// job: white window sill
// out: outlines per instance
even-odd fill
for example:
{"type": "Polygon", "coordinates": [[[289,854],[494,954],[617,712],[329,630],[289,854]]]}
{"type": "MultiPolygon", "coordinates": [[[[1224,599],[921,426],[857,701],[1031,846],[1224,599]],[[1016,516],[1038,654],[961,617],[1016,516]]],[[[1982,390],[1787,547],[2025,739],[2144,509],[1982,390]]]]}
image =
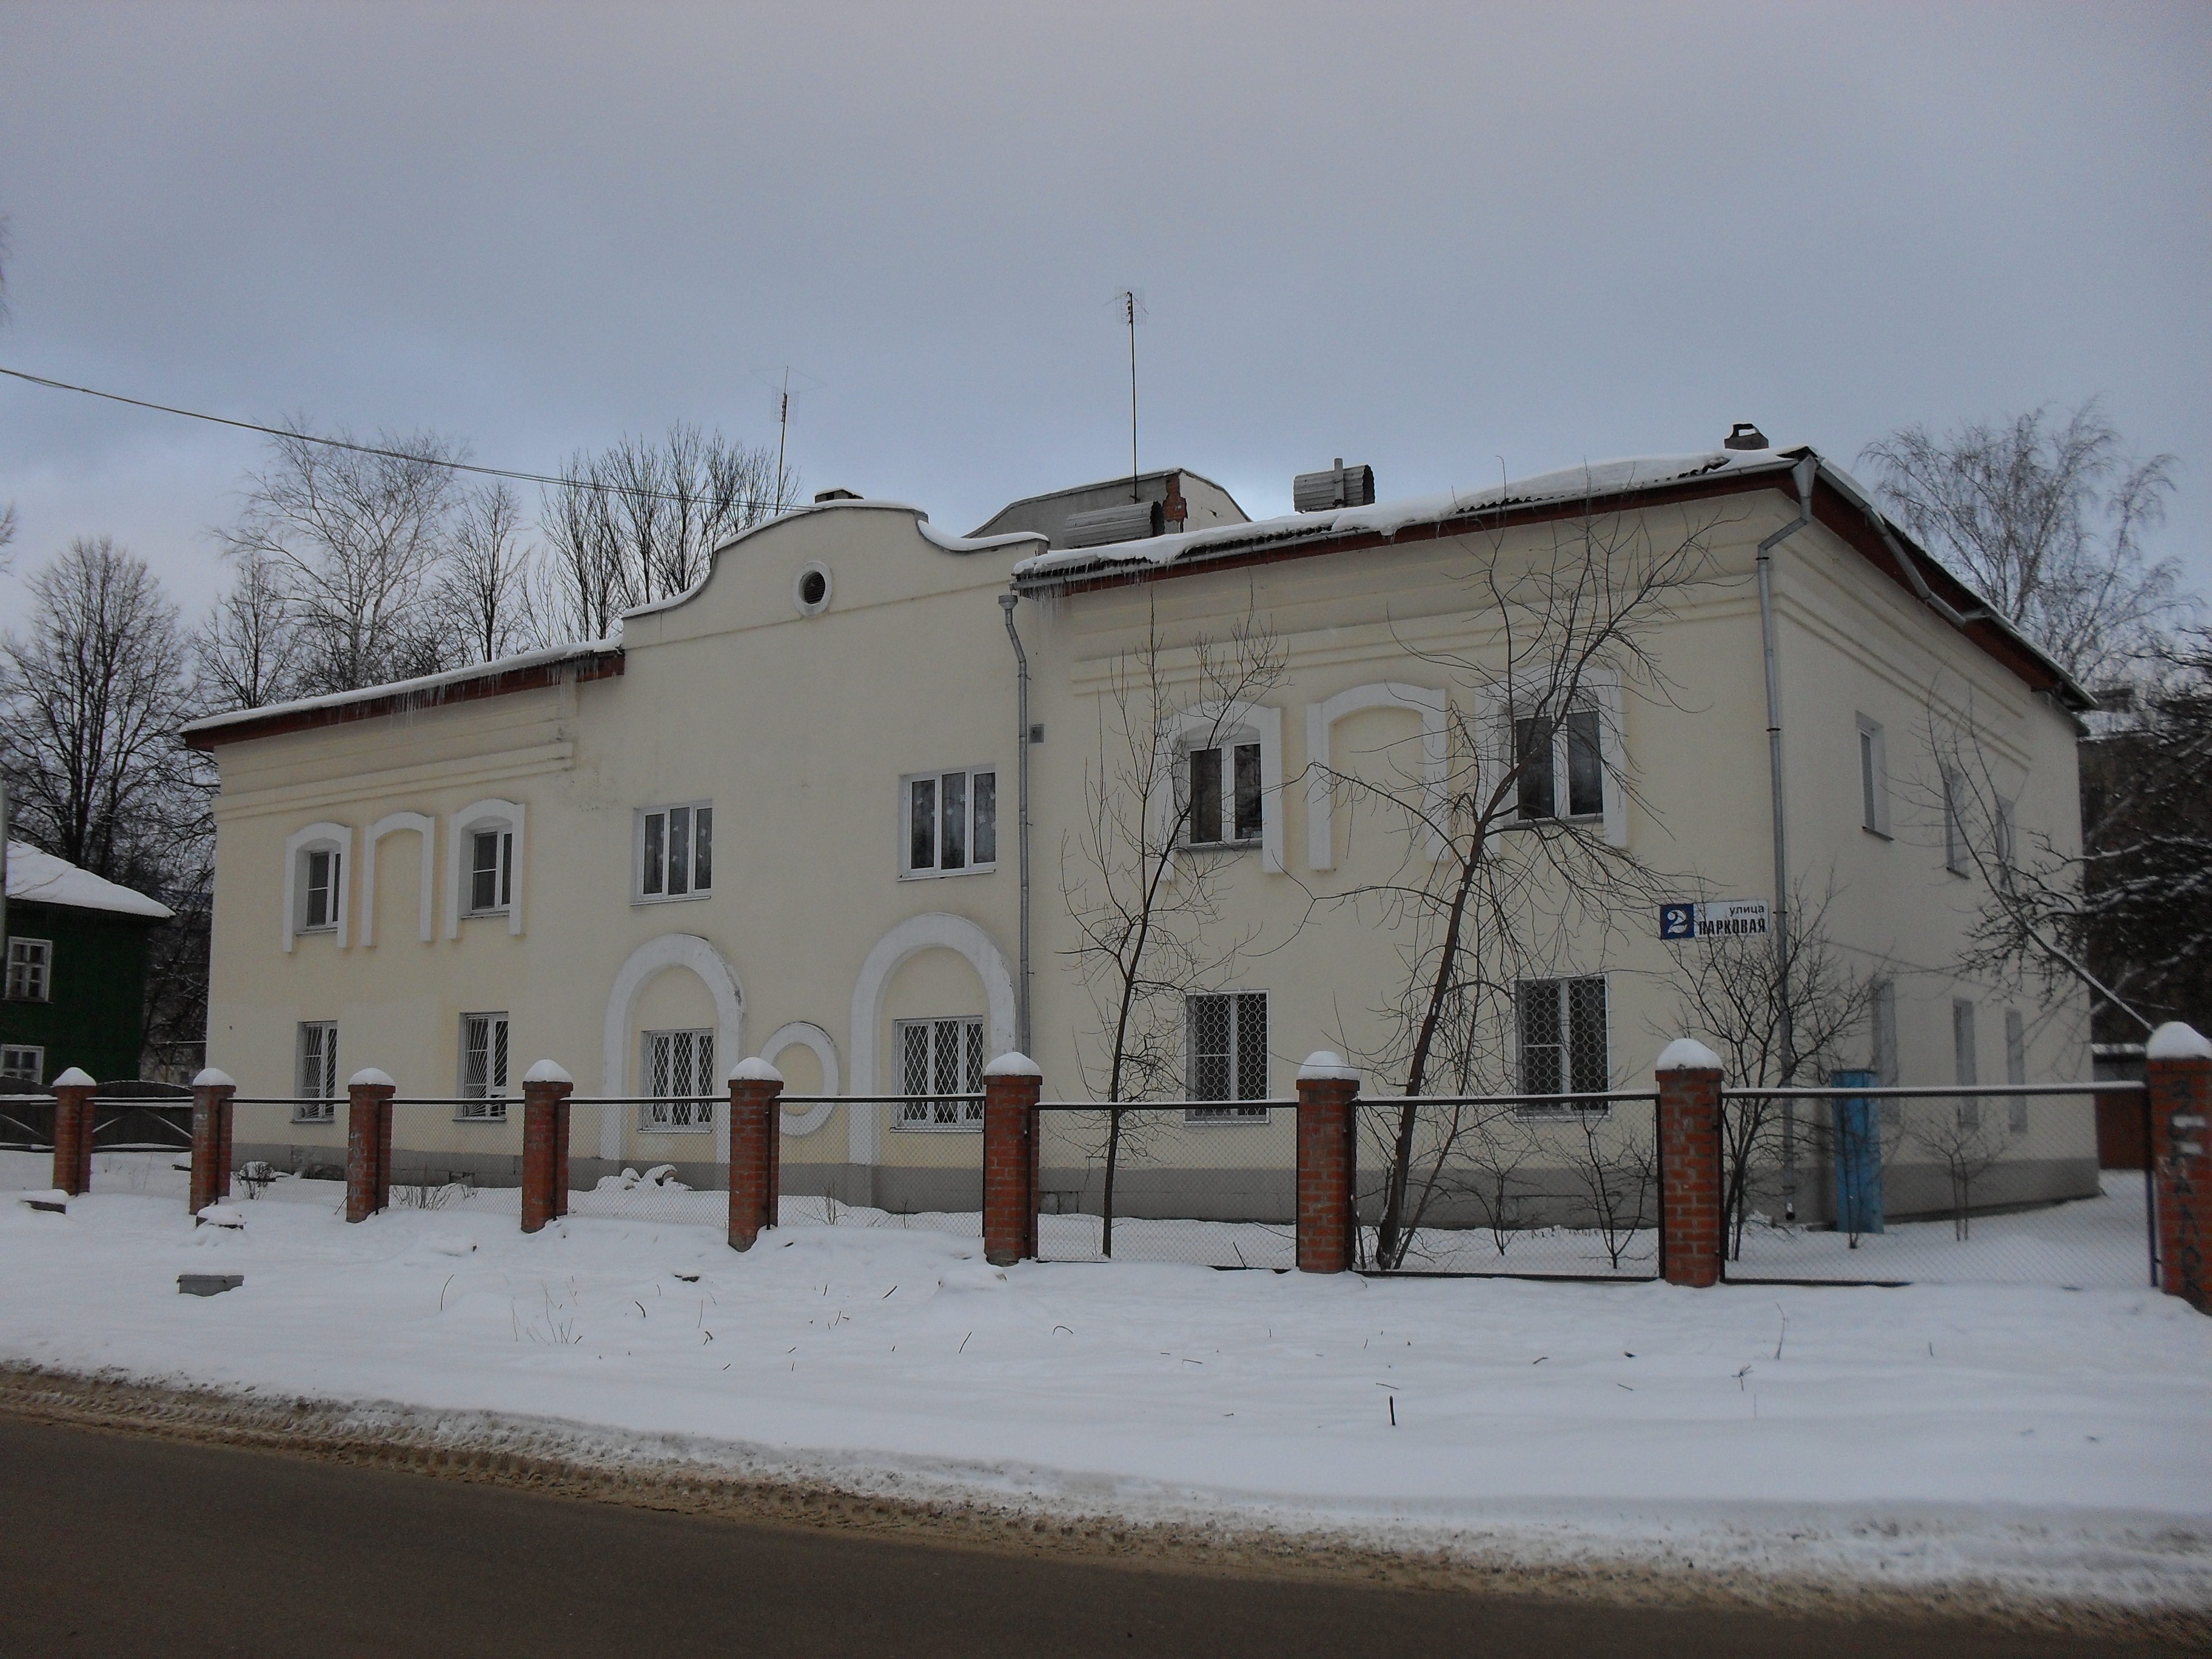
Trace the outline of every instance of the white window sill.
{"type": "Polygon", "coordinates": [[[309,1125],[331,1125],[336,1122],[335,1112],[307,1114],[295,1111],[289,1121],[295,1124],[309,1125]]]}
{"type": "Polygon", "coordinates": [[[1524,818],[1516,816],[1502,821],[1498,827],[1504,829],[1528,830],[1556,825],[1579,826],[1602,826],[1605,816],[1601,812],[1524,818]]]}
{"type": "Polygon", "coordinates": [[[709,900],[714,896],[712,890],[675,895],[655,895],[635,894],[631,901],[633,907],[686,902],[709,900]]]}
{"type": "Polygon", "coordinates": [[[912,869],[902,871],[898,878],[903,881],[921,881],[994,873],[998,866],[994,863],[977,864],[953,870],[933,869],[912,869]]]}
{"type": "Polygon", "coordinates": [[[295,937],[335,936],[337,930],[335,923],[312,927],[303,926],[295,929],[295,937]]]}
{"type": "Polygon", "coordinates": [[[1179,845],[1177,850],[1188,853],[1237,854],[1260,850],[1264,843],[1259,839],[1206,842],[1187,842],[1179,845]]]}
{"type": "Polygon", "coordinates": [[[460,919],[466,921],[498,918],[504,919],[511,914],[508,906],[489,909],[474,909],[465,912],[460,919]]]}
{"type": "Polygon", "coordinates": [[[1890,833],[1863,823],[1861,827],[1863,833],[1886,842],[1893,842],[1894,838],[1890,833]]]}

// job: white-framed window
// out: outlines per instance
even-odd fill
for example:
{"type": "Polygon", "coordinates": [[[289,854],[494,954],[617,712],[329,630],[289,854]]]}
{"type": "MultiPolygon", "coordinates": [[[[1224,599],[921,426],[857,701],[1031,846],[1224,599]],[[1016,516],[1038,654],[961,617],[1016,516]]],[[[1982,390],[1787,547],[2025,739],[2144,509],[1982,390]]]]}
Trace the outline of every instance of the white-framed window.
{"type": "MultiPolygon", "coordinates": [[[[2027,1084],[2027,1043],[2024,1017],[2019,1009],[2006,1009],[2004,1018],[2007,1083],[2013,1085],[2027,1084]]],[[[2008,1131],[2014,1134],[2025,1134],[2028,1127],[2028,1101],[2017,1096],[2008,1098],[2008,1131]]]]}
{"type": "MultiPolygon", "coordinates": [[[[1955,1082],[1962,1086],[1978,1083],[1975,1003],[1966,999],[1953,999],[1952,1006],[1955,1082]]],[[[1968,1096],[1959,1098],[1956,1118],[1960,1127],[1970,1132],[1980,1127],[1981,1103],[1978,1097],[1968,1096]]]]}
{"type": "Polygon", "coordinates": [[[945,1097],[981,1092],[986,1060],[985,1022],[980,1018],[946,1018],[895,1021],[894,1037],[898,1060],[901,1100],[895,1109],[894,1127],[908,1131],[980,1131],[984,1119],[981,1102],[945,1097]]]}
{"type": "Polygon", "coordinates": [[[2017,830],[2015,802],[2000,798],[1996,801],[1993,824],[1993,853],[2002,878],[2008,878],[2016,871],[2017,830]]]}
{"type": "Polygon", "coordinates": [[[1551,819],[1601,820],[1605,809],[1604,769],[1601,714],[1595,707],[1571,708],[1562,718],[1547,715],[1517,717],[1510,722],[1513,754],[1518,768],[1516,781],[1516,817],[1523,823],[1551,819]]]}
{"type": "Polygon", "coordinates": [[[9,937],[7,942],[6,996],[9,1000],[44,1002],[50,1000],[53,943],[46,939],[26,937],[9,937]]]}
{"type": "Polygon", "coordinates": [[[465,1013],[460,1017],[459,1093],[465,1103],[456,1115],[464,1121],[503,1121],[506,1117],[509,1067],[508,1017],[505,1012],[465,1013]]]}
{"type": "Polygon", "coordinates": [[[467,915],[505,914],[513,902],[514,832],[504,829],[481,829],[471,831],[467,915]]]}
{"type": "Polygon", "coordinates": [[[1189,994],[1186,998],[1187,1097],[1194,1103],[1186,1107],[1185,1118],[1190,1123],[1230,1123],[1267,1121],[1268,1050],[1267,995],[1264,991],[1189,994]]]}
{"type": "Polygon", "coordinates": [[[902,872],[910,878],[981,872],[995,868],[997,847],[995,769],[973,768],[902,777],[902,872]]]}
{"type": "Polygon", "coordinates": [[[296,930],[301,933],[335,933],[337,926],[343,854],[334,848],[311,848],[301,850],[299,884],[301,907],[296,930]]]}
{"type": "Polygon", "coordinates": [[[1955,770],[1947,766],[1941,769],[1941,780],[1944,866],[1949,872],[1964,876],[1968,873],[1968,855],[1962,811],[1963,781],[1955,770]]]}
{"type": "Polygon", "coordinates": [[[44,1073],[44,1049],[40,1046],[10,1044],[0,1047],[0,1079],[10,1083],[27,1083],[35,1086],[41,1082],[44,1073]]]}
{"type": "MultiPolygon", "coordinates": [[[[1521,1092],[1535,1097],[1606,1091],[1609,1078],[1607,988],[1603,975],[1567,978],[1523,980],[1515,986],[1515,1012],[1517,1064],[1521,1092]]],[[[1575,1112],[1605,1112],[1608,1104],[1601,1101],[1524,1103],[1516,1109],[1527,1115],[1554,1115],[1575,1112]]]]}
{"type": "Polygon", "coordinates": [[[1192,847],[1225,846],[1243,847],[1259,844],[1264,833],[1265,798],[1261,744],[1255,739],[1185,750],[1182,781],[1187,809],[1183,842],[1192,847]]]}
{"type": "Polygon", "coordinates": [[[337,1089],[337,1027],[334,1022],[301,1022],[297,1029],[295,1122],[327,1122],[334,1120],[337,1089]]]}
{"type": "Polygon", "coordinates": [[[641,1060],[644,1094],[651,1097],[640,1109],[640,1129],[657,1133],[710,1132],[714,1121],[714,1098],[716,1088],[715,1032],[710,1029],[649,1030],[642,1034],[641,1060]]]}
{"type": "Polygon", "coordinates": [[[1890,836],[1889,786],[1883,725],[1862,714],[1856,716],[1859,790],[1862,810],[1862,828],[1886,839],[1890,836]]]}
{"type": "Polygon", "coordinates": [[[637,812],[634,846],[635,894],[641,903],[711,897],[714,808],[710,800],[653,806],[637,812]]]}

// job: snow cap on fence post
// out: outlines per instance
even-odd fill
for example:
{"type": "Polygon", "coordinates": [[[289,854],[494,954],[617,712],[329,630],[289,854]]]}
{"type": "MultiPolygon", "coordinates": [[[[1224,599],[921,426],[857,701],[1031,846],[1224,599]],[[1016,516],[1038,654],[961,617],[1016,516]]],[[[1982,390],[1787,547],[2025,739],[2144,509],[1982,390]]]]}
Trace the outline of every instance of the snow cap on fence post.
{"type": "Polygon", "coordinates": [[[95,1079],[79,1067],[71,1066],[50,1081],[47,1086],[51,1090],[67,1088],[94,1088],[97,1086],[95,1079]]]}
{"type": "Polygon", "coordinates": [[[235,1080],[227,1073],[212,1066],[204,1067],[192,1079],[191,1086],[196,1089],[212,1088],[235,1088],[235,1080]]]}
{"type": "Polygon", "coordinates": [[[2160,1025],[2149,1036],[2145,1048],[2146,1060],[2166,1060],[2199,1059],[2212,1059],[2212,1042],[2185,1022],[2174,1021],[2160,1025]]]}
{"type": "Polygon", "coordinates": [[[349,1080],[349,1087],[396,1089],[394,1079],[387,1073],[379,1068],[365,1067],[355,1073],[349,1080]]]}
{"type": "Polygon", "coordinates": [[[733,1082],[771,1082],[781,1085],[786,1081],[781,1071],[760,1055],[743,1059],[732,1066],[726,1080],[733,1082]]]}
{"type": "Polygon", "coordinates": [[[1700,1070],[1720,1071],[1723,1068],[1720,1059],[1710,1048],[1692,1038],[1680,1037],[1671,1042],[1661,1053],[1655,1065],[1655,1073],[1700,1070]]]}
{"type": "Polygon", "coordinates": [[[1340,1055],[1331,1050],[1320,1049],[1309,1055],[1297,1072],[1297,1081],[1327,1081],[1358,1082],[1361,1077],[1357,1068],[1352,1066],[1340,1055]]]}
{"type": "Polygon", "coordinates": [[[542,1058],[532,1064],[524,1074],[524,1084],[538,1083],[573,1085],[573,1076],[556,1061],[550,1058],[542,1058]]]}
{"type": "Polygon", "coordinates": [[[1030,1077],[1042,1079],[1042,1068],[1035,1060],[1018,1051],[1009,1051],[993,1059],[984,1068],[983,1075],[986,1079],[995,1077],[1030,1077]]]}

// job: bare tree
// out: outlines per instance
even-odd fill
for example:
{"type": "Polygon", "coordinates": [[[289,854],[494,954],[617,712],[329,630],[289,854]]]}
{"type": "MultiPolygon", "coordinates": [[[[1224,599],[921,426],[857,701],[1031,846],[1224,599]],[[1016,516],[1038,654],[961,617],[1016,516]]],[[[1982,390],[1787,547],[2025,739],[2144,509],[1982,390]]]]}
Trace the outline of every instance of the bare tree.
{"type": "Polygon", "coordinates": [[[1949,1187],[1955,1238],[1962,1243],[1970,1237],[1972,1195],[1975,1185],[2002,1161],[2009,1146],[2006,1127],[1984,1114],[1978,1099],[1957,1101],[1948,1112],[1938,1106],[1915,1115],[1905,1132],[1912,1144],[1944,1169],[1949,1187]]]}
{"type": "MultiPolygon", "coordinates": [[[[1715,1046],[1730,1084],[1740,1090],[1787,1087],[1808,1070],[1820,1078],[1843,1063],[1847,1045],[1868,1029],[1881,975],[1855,968],[1832,939],[1826,919],[1836,896],[1832,885],[1816,898],[1800,887],[1785,910],[1786,940],[1728,936],[1674,945],[1680,1002],[1674,1031],[1698,1034],[1715,1046]]],[[[1754,1180],[1762,1171],[1782,1168],[1785,1188],[1794,1188],[1794,1146],[1784,1133],[1786,1103],[1755,1093],[1734,1099],[1723,1116],[1723,1212],[1729,1223],[1729,1254],[1740,1259],[1754,1180]]]]}
{"type": "Polygon", "coordinates": [[[40,846],[92,872],[135,886],[159,886],[180,833],[188,832],[197,816],[188,762],[175,737],[186,711],[185,670],[188,651],[175,609],[143,561],[104,538],[81,538],[28,580],[33,610],[26,631],[0,638],[0,767],[4,765],[15,827],[40,846]]]}
{"type": "MultiPolygon", "coordinates": [[[[1710,539],[1717,520],[1683,516],[1678,533],[1661,533],[1656,510],[1586,514],[1553,525],[1549,545],[1511,548],[1501,529],[1466,580],[1474,604],[1468,634],[1483,643],[1468,651],[1413,651],[1452,679],[1442,775],[1404,766],[1401,777],[1376,781],[1331,768],[1316,770],[1358,811],[1379,808],[1407,827],[1399,864],[1390,878],[1316,899],[1316,904],[1370,916],[1403,939],[1393,1000],[1379,1010],[1393,1033],[1382,1048],[1362,1055],[1374,1070],[1399,1073],[1409,1103],[1441,1081],[1457,1094],[1508,1088],[1517,987],[1603,954],[1657,902],[1663,884],[1608,831],[1600,797],[1634,800],[1613,691],[1666,702],[1673,690],[1650,643],[1681,592],[1713,578],[1710,539]]],[[[1444,1164],[1455,1138],[1423,1137],[1423,1109],[1407,1103],[1385,1131],[1375,1260],[1384,1269],[1400,1267],[1430,1203],[1451,1190],[1444,1164]]]]}
{"type": "Polygon", "coordinates": [[[532,549],[522,540],[521,506],[502,482],[470,493],[459,509],[436,598],[436,610],[455,636],[465,661],[489,661],[526,647],[532,638],[527,588],[532,549]]]}
{"type": "Polygon", "coordinates": [[[1916,424],[1866,447],[1860,459],[1875,466],[1887,507],[1899,522],[2078,681],[2095,682],[2156,647],[2166,627],[2186,611],[2174,560],[2148,560],[2142,538],[2160,521],[2172,483],[2172,456],[2134,459],[2093,398],[2058,422],[2046,406],[1996,425],[1972,422],[1939,436],[1916,424]]]}
{"type": "Polygon", "coordinates": [[[240,519],[218,533],[232,554],[269,560],[279,576],[302,641],[301,672],[305,690],[340,692],[438,670],[443,655],[434,593],[440,567],[447,554],[459,491],[449,463],[465,458],[464,447],[428,432],[404,437],[380,433],[373,453],[313,442],[304,422],[295,421],[291,434],[270,441],[268,461],[250,480],[240,519]]]}
{"type": "Polygon", "coordinates": [[[265,707],[301,694],[302,645],[294,607],[283,586],[284,567],[265,552],[249,548],[234,556],[234,574],[230,588],[216,600],[193,642],[198,699],[207,712],[265,707]]]}
{"type": "MultiPolygon", "coordinates": [[[[1060,888],[1076,930],[1071,960],[1097,1016],[1098,1028],[1078,1050],[1087,1087],[1107,1102],[1097,1155],[1103,1163],[1102,1248],[1110,1256],[1119,1169],[1127,1152],[1143,1154],[1146,1120],[1134,1120],[1123,1103],[1177,1097],[1187,1092],[1183,1067],[1186,998],[1224,984],[1249,939],[1222,931],[1226,865],[1191,844],[1194,814],[1237,817],[1217,763],[1210,784],[1192,787],[1193,756],[1218,755],[1225,739],[1282,678],[1283,660],[1273,637],[1249,616],[1224,640],[1200,635],[1185,650],[1172,649],[1150,617],[1143,641],[1118,658],[1098,706],[1097,754],[1085,767],[1084,823],[1062,841],[1060,888]]],[[[1243,803],[1248,813],[1268,809],[1255,798],[1243,803]]]]}

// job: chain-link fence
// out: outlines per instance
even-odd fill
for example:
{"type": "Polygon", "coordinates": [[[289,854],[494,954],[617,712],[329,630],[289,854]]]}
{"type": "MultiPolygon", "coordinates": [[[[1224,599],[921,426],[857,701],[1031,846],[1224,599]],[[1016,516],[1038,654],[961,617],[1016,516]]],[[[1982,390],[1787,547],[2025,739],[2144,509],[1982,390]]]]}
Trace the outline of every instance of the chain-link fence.
{"type": "Polygon", "coordinates": [[[1206,1102],[1112,1106],[1048,1103],[1039,1111],[1038,1245],[1041,1259],[1067,1261],[1173,1261],[1210,1267],[1286,1269],[1296,1266],[1297,1103],[1279,1101],[1206,1102]]]}
{"type": "Polygon", "coordinates": [[[1658,1240],[1660,1178],[1653,1092],[1610,1091],[1573,1095],[1370,1099],[1359,1101],[1354,1189],[1361,1226],[1358,1251],[1362,1268],[1401,1273],[1633,1279],[1656,1277],[1660,1270],[1658,1240]]]}
{"type": "MultiPolygon", "coordinates": [[[[1723,1273],[1734,1282],[1902,1283],[1986,1282],[2128,1286],[2156,1282],[2148,1171],[2100,1170],[2092,1085],[1961,1085],[1941,1088],[1881,1088],[1848,1073],[1829,1089],[1723,1091],[1722,1172],[1728,1224],[1723,1273]]],[[[2095,1093],[2131,1090],[2147,1119],[2148,1105],[2139,1085],[2103,1083],[2095,1093]]]]}

